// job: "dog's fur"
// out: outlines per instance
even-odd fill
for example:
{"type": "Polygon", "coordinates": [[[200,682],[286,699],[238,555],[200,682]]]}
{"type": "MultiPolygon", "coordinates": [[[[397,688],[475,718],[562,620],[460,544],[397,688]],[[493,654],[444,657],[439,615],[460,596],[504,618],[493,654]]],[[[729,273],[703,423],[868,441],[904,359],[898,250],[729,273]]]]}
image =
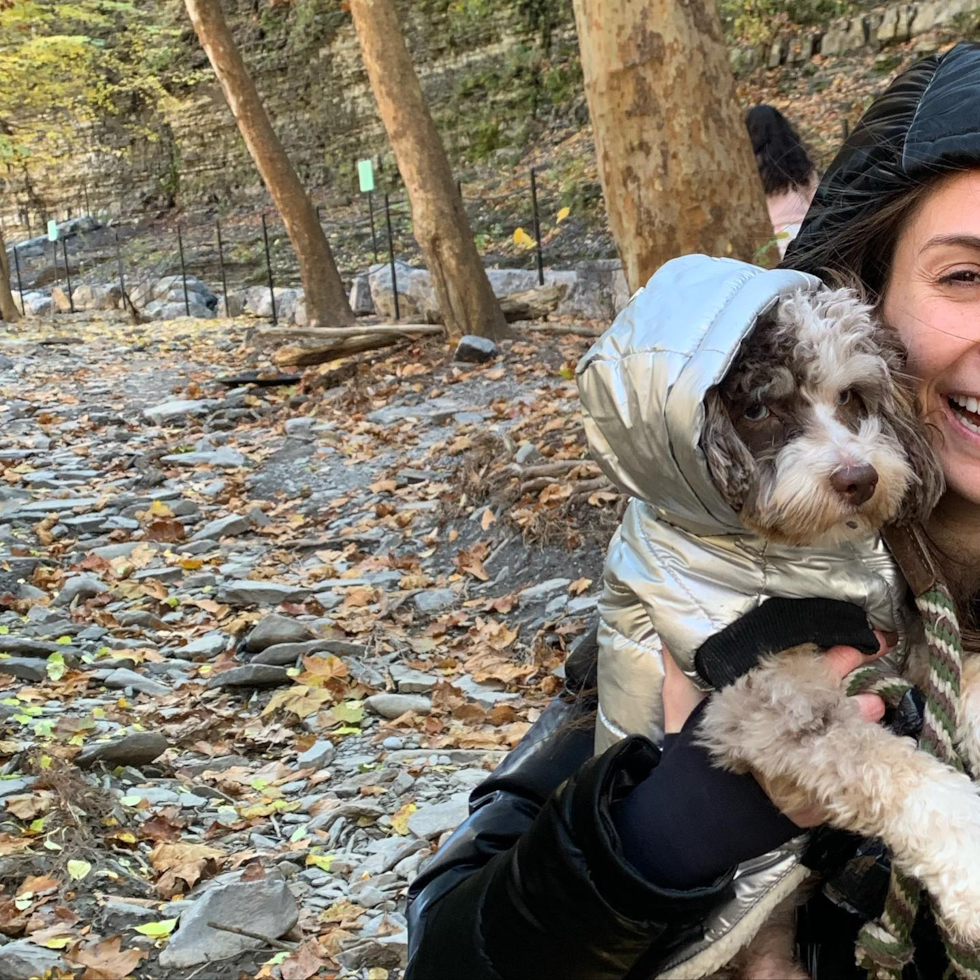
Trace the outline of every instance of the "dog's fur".
{"type": "MultiPolygon", "coordinates": [[[[708,395],[702,445],[712,477],[745,526],[770,539],[799,546],[838,543],[877,531],[888,523],[923,519],[944,490],[941,470],[919,417],[911,382],[903,374],[903,350],[853,291],[824,289],[814,295],[801,292],[785,300],[757,325],[722,384],[708,395]],[[830,475],[841,466],[869,465],[877,471],[878,481],[870,498],[854,505],[832,487],[830,475]]],[[[918,879],[935,898],[945,924],[961,942],[980,946],[980,800],[970,779],[917,749],[913,741],[863,721],[856,701],[847,698],[819,650],[809,645],[775,655],[710,699],[699,733],[719,765],[761,776],[779,807],[788,812],[818,803],[832,825],[886,842],[898,867],[918,879]]],[[[719,976],[747,980],[807,976],[793,958],[794,928],[791,907],[774,916],[719,976]]],[[[960,750],[975,767],[980,761],[980,661],[966,661],[959,728],[960,750]]],[[[909,660],[910,677],[926,668],[921,650],[909,660]]]]}

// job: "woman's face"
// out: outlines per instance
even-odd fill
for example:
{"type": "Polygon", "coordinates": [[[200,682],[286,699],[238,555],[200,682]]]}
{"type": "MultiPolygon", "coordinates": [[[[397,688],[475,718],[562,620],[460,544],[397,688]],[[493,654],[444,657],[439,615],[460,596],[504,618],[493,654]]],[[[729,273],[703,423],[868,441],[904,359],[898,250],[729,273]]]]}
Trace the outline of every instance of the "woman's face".
{"type": "Polygon", "coordinates": [[[919,392],[927,419],[942,433],[937,445],[949,489],[966,502],[980,505],[980,169],[947,178],[926,198],[899,238],[883,307],[885,320],[898,330],[909,352],[909,371],[919,379],[919,392]]]}

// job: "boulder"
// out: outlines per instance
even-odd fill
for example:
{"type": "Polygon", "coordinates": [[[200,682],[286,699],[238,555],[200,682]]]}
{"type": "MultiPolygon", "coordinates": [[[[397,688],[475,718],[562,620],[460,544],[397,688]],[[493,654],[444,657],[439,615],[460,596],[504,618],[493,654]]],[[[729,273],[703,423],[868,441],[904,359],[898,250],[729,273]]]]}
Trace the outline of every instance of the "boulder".
{"type": "Polygon", "coordinates": [[[371,315],[376,311],[372,297],[368,275],[361,275],[354,278],[349,299],[352,310],[356,316],[371,315]]]}
{"type": "Polygon", "coordinates": [[[461,338],[454,354],[454,360],[462,362],[477,363],[484,363],[492,360],[500,354],[500,349],[494,341],[487,338],[467,335],[461,338]]]}
{"type": "Polygon", "coordinates": [[[80,753],[73,759],[75,765],[83,768],[98,762],[103,762],[110,765],[128,765],[138,767],[152,762],[169,749],[168,740],[161,734],[153,732],[134,732],[123,736],[101,741],[88,741],[80,753]]]}
{"type": "MultiPolygon", "coordinates": [[[[390,264],[381,264],[370,267],[369,275],[369,287],[372,300],[376,313],[386,319],[393,320],[395,316],[392,276],[390,264]]],[[[410,287],[414,277],[420,271],[400,261],[395,262],[395,276],[397,281],[399,300],[399,312],[401,320],[417,319],[423,315],[419,306],[418,289],[422,288],[420,280],[413,295],[410,287]]]]}
{"type": "Polygon", "coordinates": [[[49,976],[56,970],[60,972],[68,966],[58,952],[42,947],[25,939],[5,943],[0,948],[0,980],[31,980],[35,978],[49,976]]]}
{"type": "Polygon", "coordinates": [[[417,695],[384,693],[368,697],[365,702],[367,709],[387,719],[394,719],[409,711],[422,715],[428,715],[432,708],[431,701],[427,698],[417,695]]]}
{"type": "Polygon", "coordinates": [[[297,904],[284,879],[271,876],[253,881],[236,881],[210,890],[183,912],[178,929],[160,955],[159,965],[166,970],[186,969],[206,962],[228,959],[246,950],[262,945],[261,941],[210,928],[209,922],[238,927],[275,939],[290,931],[298,920],[297,904]]]}
{"type": "Polygon", "coordinates": [[[260,652],[269,647],[281,644],[298,644],[315,639],[315,635],[309,627],[293,618],[270,613],[249,634],[246,643],[247,649],[251,652],[260,652]]]}

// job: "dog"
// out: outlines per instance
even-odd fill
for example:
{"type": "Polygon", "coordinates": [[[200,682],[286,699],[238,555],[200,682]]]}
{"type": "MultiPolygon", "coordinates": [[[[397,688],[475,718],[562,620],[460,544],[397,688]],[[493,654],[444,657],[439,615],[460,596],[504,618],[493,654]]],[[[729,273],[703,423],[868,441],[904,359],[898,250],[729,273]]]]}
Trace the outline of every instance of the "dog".
{"type": "MultiPolygon", "coordinates": [[[[901,345],[854,289],[825,287],[814,293],[794,293],[761,318],[720,385],[707,394],[701,444],[713,481],[745,527],[772,541],[799,547],[837,545],[878,532],[888,524],[922,521],[943,493],[942,471],[919,414],[912,381],[903,374],[905,354],[901,345]]],[[[867,724],[828,669],[821,650],[807,645],[764,658],[759,665],[710,699],[698,735],[722,768],[759,775],[779,807],[788,813],[817,802],[833,826],[885,841],[898,867],[918,879],[934,897],[945,924],[959,941],[980,946],[980,801],[970,780],[880,726],[867,724]]],[[[735,959],[715,977],[748,980],[808,978],[794,957],[795,919],[792,901],[783,904],[735,959]]],[[[964,665],[960,749],[970,764],[980,760],[980,666],[969,659],[964,665]]],[[[926,667],[921,643],[913,644],[905,670],[913,683],[926,667]]]]}

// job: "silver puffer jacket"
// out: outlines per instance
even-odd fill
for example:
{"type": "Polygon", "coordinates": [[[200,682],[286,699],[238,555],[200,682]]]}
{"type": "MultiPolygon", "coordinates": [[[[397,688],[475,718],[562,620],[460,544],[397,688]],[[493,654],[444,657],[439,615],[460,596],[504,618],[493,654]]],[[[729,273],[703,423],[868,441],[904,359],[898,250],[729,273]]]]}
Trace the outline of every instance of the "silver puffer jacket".
{"type": "MultiPolygon", "coordinates": [[[[592,455],[610,479],[633,498],[608,550],[600,605],[599,706],[595,748],[599,753],[627,734],[643,734],[660,743],[663,733],[663,643],[687,675],[706,688],[694,669],[694,653],[703,641],[771,597],[826,597],[854,602],[865,608],[873,625],[903,637],[892,658],[902,661],[912,623],[904,602],[906,583],[878,537],[823,551],[775,545],[745,530],[714,485],[700,446],[706,392],[722,380],[758,317],[782,297],[801,289],[816,290],[821,283],[812,276],[786,270],[767,271],[738,261],[694,255],[668,261],[636,296],[580,363],[577,372],[592,455]]],[[[694,978],[708,976],[748,941],[776,903],[795,888],[806,874],[798,862],[799,841],[741,867],[734,900],[706,923],[705,939],[679,956],[661,977],[694,978]]]]}

